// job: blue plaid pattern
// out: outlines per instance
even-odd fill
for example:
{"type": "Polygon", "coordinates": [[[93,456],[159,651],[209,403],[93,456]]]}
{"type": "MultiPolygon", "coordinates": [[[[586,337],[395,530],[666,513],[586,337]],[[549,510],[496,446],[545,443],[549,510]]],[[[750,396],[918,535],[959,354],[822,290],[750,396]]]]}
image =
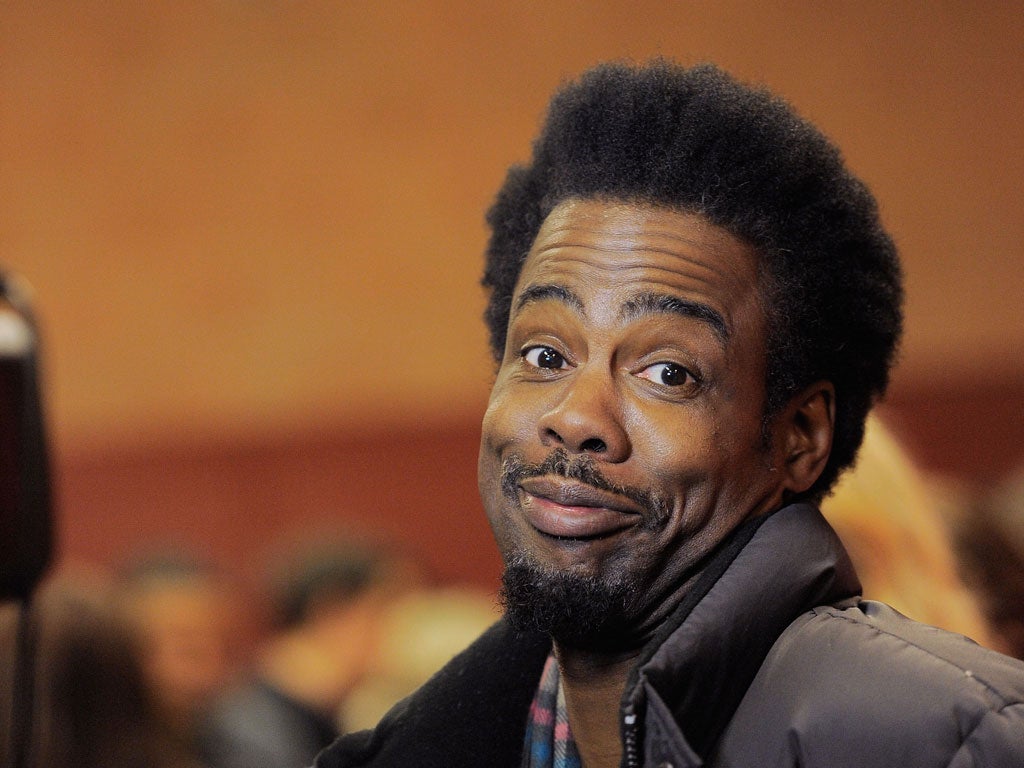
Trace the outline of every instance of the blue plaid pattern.
{"type": "Polygon", "coordinates": [[[549,655],[542,673],[541,680],[530,709],[523,754],[522,768],[581,768],[581,760],[569,726],[563,688],[560,684],[560,676],[557,662],[553,655],[549,655]]]}

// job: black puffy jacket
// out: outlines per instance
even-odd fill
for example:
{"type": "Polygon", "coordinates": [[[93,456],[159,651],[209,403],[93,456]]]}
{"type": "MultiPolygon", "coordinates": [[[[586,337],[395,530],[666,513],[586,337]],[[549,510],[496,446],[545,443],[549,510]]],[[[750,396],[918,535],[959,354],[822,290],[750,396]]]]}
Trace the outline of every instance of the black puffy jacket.
{"type": "MultiPolygon", "coordinates": [[[[1024,768],[1024,663],[982,648],[965,638],[911,621],[886,606],[858,599],[859,582],[837,537],[814,507],[794,504],[739,529],[714,556],[685,603],[644,650],[629,679],[622,708],[623,766],[696,766],[836,768],[1024,768]]],[[[319,756],[316,767],[519,768],[527,714],[550,644],[544,636],[518,633],[502,620],[410,697],[395,707],[374,730],[343,737],[319,756]]]]}

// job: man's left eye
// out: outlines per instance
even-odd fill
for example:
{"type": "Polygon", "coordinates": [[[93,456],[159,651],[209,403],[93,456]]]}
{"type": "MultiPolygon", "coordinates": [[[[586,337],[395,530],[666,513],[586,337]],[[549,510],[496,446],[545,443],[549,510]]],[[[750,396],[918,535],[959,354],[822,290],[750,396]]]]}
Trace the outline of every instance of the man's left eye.
{"type": "Polygon", "coordinates": [[[645,368],[638,375],[654,382],[666,386],[679,386],[696,381],[696,377],[686,368],[676,363],[656,363],[645,368]]]}

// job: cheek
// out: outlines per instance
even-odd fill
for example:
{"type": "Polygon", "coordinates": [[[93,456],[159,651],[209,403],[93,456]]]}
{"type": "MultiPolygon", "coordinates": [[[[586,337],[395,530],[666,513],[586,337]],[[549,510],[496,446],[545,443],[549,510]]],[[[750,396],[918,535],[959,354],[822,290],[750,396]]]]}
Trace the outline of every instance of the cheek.
{"type": "Polygon", "coordinates": [[[721,454],[723,447],[714,434],[713,419],[696,405],[684,406],[674,405],[655,409],[636,409],[626,416],[634,460],[640,469],[665,486],[687,486],[713,472],[723,461],[721,454]]]}
{"type": "Polygon", "coordinates": [[[650,479],[644,484],[667,498],[677,515],[670,525],[674,530],[673,535],[692,535],[706,526],[724,510],[744,507],[751,484],[756,482],[758,464],[754,461],[757,434],[745,425],[735,429],[722,429],[720,424],[740,424],[734,415],[723,414],[720,408],[701,408],[695,405],[692,409],[674,407],[667,413],[648,413],[631,425],[635,465],[640,474],[650,479]]]}
{"type": "Polygon", "coordinates": [[[534,388],[505,381],[499,376],[491,395],[481,426],[481,457],[487,451],[500,457],[511,447],[527,443],[537,436],[536,426],[543,407],[536,399],[537,393],[534,388]]]}
{"type": "Polygon", "coordinates": [[[502,394],[496,390],[492,394],[481,423],[481,434],[478,467],[481,489],[486,478],[490,479],[494,472],[492,465],[500,462],[503,447],[510,442],[510,432],[507,422],[507,415],[502,394]]]}
{"type": "Polygon", "coordinates": [[[480,445],[478,457],[478,486],[483,505],[493,525],[502,500],[501,487],[501,472],[503,460],[509,448],[517,443],[520,430],[516,427],[515,410],[508,408],[508,399],[505,395],[505,390],[496,385],[482,420],[480,445]]]}

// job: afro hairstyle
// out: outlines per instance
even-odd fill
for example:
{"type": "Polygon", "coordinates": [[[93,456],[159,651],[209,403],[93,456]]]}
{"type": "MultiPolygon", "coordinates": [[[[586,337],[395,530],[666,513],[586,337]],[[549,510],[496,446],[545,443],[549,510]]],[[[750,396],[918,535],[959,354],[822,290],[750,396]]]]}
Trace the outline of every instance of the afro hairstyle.
{"type": "Polygon", "coordinates": [[[848,171],[836,146],[781,99],[764,89],[743,84],[710,63],[687,68],[661,58],[645,65],[602,63],[561,88],[552,99],[529,164],[512,166],[486,217],[491,230],[482,284],[489,291],[485,317],[495,360],[503,357],[512,296],[522,265],[546,216],[561,202],[571,199],[598,199],[649,204],[698,215],[754,246],[760,256],[761,290],[768,328],[765,425],[798,391],[818,380],[831,381],[836,391],[836,422],[831,456],[821,475],[801,498],[819,501],[856,457],[868,411],[886,389],[902,328],[902,274],[895,246],[881,225],[875,200],[864,184],[848,171]]]}

